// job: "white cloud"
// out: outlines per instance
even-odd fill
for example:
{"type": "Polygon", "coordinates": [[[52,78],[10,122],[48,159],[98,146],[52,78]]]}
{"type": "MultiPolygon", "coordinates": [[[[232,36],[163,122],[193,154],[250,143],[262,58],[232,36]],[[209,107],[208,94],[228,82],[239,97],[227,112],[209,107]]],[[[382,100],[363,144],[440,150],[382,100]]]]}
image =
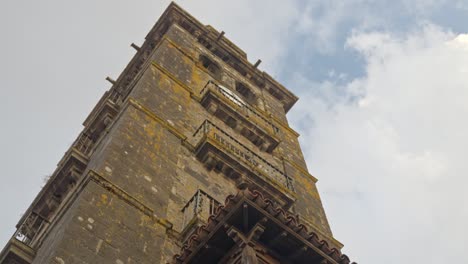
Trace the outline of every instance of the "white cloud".
{"type": "Polygon", "coordinates": [[[323,53],[329,53],[333,51],[336,45],[335,41],[338,26],[344,18],[348,16],[345,10],[345,2],[328,1],[323,3],[313,1],[308,3],[298,20],[298,27],[295,29],[300,33],[304,34],[308,37],[307,41],[314,44],[314,48],[323,53]],[[318,14],[316,10],[323,10],[323,13],[318,14]]]}
{"type": "Polygon", "coordinates": [[[468,3],[464,0],[459,0],[455,2],[456,9],[457,8],[463,10],[468,10],[468,3]]]}
{"type": "Polygon", "coordinates": [[[411,13],[422,15],[420,14],[426,14],[432,12],[447,2],[447,0],[402,0],[403,4],[407,10],[411,13]]]}
{"type": "MultiPolygon", "coordinates": [[[[353,259],[362,263],[436,263],[467,262],[465,233],[468,220],[468,196],[465,190],[468,180],[464,175],[468,169],[466,154],[468,147],[468,103],[468,52],[467,35],[456,35],[431,25],[424,25],[420,30],[401,37],[385,33],[356,33],[348,39],[348,46],[359,52],[367,60],[366,76],[341,86],[330,84],[317,84],[303,95],[290,116],[300,129],[301,136],[311,172],[319,178],[319,185],[332,227],[338,239],[342,240],[353,259]]],[[[310,81],[298,75],[297,84],[303,86],[310,81]]]]}

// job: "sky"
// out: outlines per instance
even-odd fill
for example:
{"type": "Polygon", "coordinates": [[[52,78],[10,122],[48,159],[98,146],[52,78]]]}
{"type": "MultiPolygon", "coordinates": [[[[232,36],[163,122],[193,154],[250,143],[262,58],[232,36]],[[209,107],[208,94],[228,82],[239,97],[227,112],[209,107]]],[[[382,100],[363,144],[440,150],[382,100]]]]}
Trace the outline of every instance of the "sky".
{"type": "MultiPolygon", "coordinates": [[[[290,125],[301,134],[300,140],[310,173],[318,178],[318,187],[334,236],[345,245],[343,250],[352,260],[362,264],[373,263],[389,264],[398,263],[468,263],[468,227],[467,160],[468,132],[468,0],[399,0],[255,1],[185,0],[177,3],[204,23],[226,32],[225,36],[246,51],[251,62],[261,59],[260,69],[266,71],[296,94],[300,99],[288,114],[290,125]]],[[[135,52],[129,45],[133,42],[139,45],[170,1],[89,1],[25,1],[0,1],[0,89],[2,96],[0,107],[0,164],[2,168],[0,191],[0,248],[12,236],[15,225],[82,128],[81,124],[101,96],[111,85],[104,80],[107,75],[116,79],[135,52]]]]}

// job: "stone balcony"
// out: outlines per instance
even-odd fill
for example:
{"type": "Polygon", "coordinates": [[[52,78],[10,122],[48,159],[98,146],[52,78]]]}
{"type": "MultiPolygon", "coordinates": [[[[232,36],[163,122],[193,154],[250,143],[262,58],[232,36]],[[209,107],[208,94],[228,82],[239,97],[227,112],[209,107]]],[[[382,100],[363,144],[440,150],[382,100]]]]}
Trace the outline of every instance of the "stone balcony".
{"type": "Polygon", "coordinates": [[[0,264],[29,264],[33,262],[35,255],[35,251],[27,245],[21,241],[14,237],[8,241],[8,242],[3,250],[0,254],[0,264]]]}
{"type": "Polygon", "coordinates": [[[46,219],[37,213],[31,213],[26,216],[24,221],[18,226],[17,230],[9,241],[4,249],[0,254],[0,263],[19,263],[21,264],[32,263],[35,255],[35,249],[37,249],[38,243],[44,235],[44,232],[49,223],[46,219]]]}
{"type": "Polygon", "coordinates": [[[112,93],[106,92],[90,115],[88,117],[83,124],[85,127],[84,129],[73,144],[72,147],[83,154],[85,157],[89,157],[92,153],[97,141],[99,140],[105,130],[111,123],[117,115],[118,111],[118,106],[116,102],[119,100],[116,93],[112,93]]]}
{"type": "Polygon", "coordinates": [[[295,201],[295,193],[293,184],[293,180],[277,167],[269,162],[214,124],[207,120],[194,132],[195,150],[197,158],[201,160],[209,170],[214,170],[221,173],[237,182],[239,188],[250,187],[248,188],[262,190],[281,202],[281,206],[288,207],[295,201]]]}
{"type": "Polygon", "coordinates": [[[37,213],[33,212],[28,215],[25,220],[18,228],[13,237],[27,246],[31,248],[36,248],[38,243],[42,239],[40,239],[44,234],[45,229],[47,228],[50,222],[46,218],[42,216],[37,213]]]}
{"type": "Polygon", "coordinates": [[[231,127],[237,131],[243,136],[260,148],[262,151],[271,152],[279,143],[277,136],[280,132],[279,128],[273,124],[270,120],[252,106],[247,103],[240,97],[230,90],[222,86],[216,84],[212,81],[209,81],[205,86],[200,93],[200,102],[208,111],[231,127]]]}
{"type": "Polygon", "coordinates": [[[198,189],[181,210],[183,217],[181,231],[182,236],[184,241],[188,237],[200,226],[205,224],[209,216],[215,213],[215,210],[222,204],[202,190],[198,189]]]}

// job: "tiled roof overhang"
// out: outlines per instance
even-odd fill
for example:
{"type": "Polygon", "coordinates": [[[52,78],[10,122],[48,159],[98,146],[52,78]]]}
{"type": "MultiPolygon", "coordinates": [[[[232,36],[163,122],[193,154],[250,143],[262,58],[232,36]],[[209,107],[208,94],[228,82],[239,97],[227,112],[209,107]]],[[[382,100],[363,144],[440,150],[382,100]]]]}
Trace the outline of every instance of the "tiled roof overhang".
{"type": "Polygon", "coordinates": [[[189,237],[182,247],[181,252],[173,257],[173,263],[217,263],[235,244],[228,236],[226,231],[232,227],[242,230],[247,234],[257,223],[261,223],[266,229],[255,242],[261,245],[278,258],[288,259],[289,263],[319,263],[350,264],[349,258],[338,249],[330,247],[328,243],[322,239],[314,232],[309,232],[306,226],[298,221],[297,217],[274,205],[274,202],[266,198],[259,191],[246,189],[227,197],[224,206],[220,206],[214,214],[210,216],[206,225],[199,227],[193,235],[189,237]]]}

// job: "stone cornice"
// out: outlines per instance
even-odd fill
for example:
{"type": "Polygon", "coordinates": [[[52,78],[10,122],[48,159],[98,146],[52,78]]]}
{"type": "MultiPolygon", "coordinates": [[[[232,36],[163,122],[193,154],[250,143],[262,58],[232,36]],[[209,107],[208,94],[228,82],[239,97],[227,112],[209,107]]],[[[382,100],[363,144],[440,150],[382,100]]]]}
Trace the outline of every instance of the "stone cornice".
{"type": "MultiPolygon", "coordinates": [[[[281,120],[274,116],[262,110],[254,105],[249,106],[253,108],[260,113],[265,117],[271,118],[271,121],[279,125],[284,129],[296,137],[300,137],[300,134],[288,125],[285,121],[281,120]]],[[[171,73],[157,63],[155,62],[151,62],[151,65],[156,68],[169,77],[175,82],[190,93],[192,97],[199,101],[200,101],[199,95],[193,93],[193,89],[183,83],[171,73]]],[[[195,62],[195,58],[185,52],[176,45],[173,41],[166,37],[162,37],[161,43],[165,41],[179,52],[191,60],[195,62]]],[[[212,82],[217,83],[211,73],[204,68],[199,65],[195,63],[196,68],[213,77],[212,82]]]]}
{"type": "Polygon", "coordinates": [[[263,87],[259,87],[267,90],[267,91],[278,95],[283,99],[277,99],[281,101],[286,112],[293,106],[298,99],[294,94],[275,80],[265,72],[259,70],[247,60],[246,53],[239,48],[226,38],[224,37],[219,37],[221,34],[210,26],[205,26],[176,4],[172,2],[159,19],[146,37],[145,47],[146,42],[159,42],[163,35],[172,24],[178,24],[193,29],[190,33],[196,38],[202,36],[208,40],[210,44],[214,45],[230,56],[243,71],[245,71],[247,76],[260,81],[263,87]]]}

